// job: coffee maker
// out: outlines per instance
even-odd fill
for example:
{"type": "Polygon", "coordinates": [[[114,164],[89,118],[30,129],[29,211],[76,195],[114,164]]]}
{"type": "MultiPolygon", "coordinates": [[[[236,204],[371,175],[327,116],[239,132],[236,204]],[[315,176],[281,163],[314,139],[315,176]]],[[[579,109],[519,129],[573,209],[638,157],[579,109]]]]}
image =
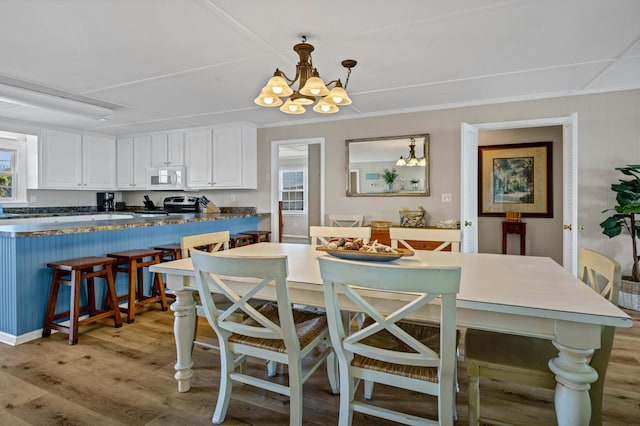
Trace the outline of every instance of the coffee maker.
{"type": "Polygon", "coordinates": [[[115,210],[115,202],[114,198],[115,194],[112,192],[100,192],[96,193],[97,205],[97,211],[105,211],[107,212],[115,210]]]}

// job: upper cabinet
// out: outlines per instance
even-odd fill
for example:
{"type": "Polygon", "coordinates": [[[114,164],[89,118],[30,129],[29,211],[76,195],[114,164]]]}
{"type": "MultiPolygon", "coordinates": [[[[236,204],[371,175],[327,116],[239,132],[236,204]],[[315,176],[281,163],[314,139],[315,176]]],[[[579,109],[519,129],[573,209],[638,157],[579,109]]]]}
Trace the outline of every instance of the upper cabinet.
{"type": "Polygon", "coordinates": [[[150,165],[151,136],[137,136],[133,138],[123,138],[117,140],[117,189],[126,190],[143,190],[147,188],[148,174],[148,169],[150,165]]]}
{"type": "Polygon", "coordinates": [[[116,162],[116,151],[115,138],[103,135],[83,134],[68,131],[48,129],[43,129],[40,147],[40,189],[98,189],[103,190],[115,188],[116,162]]]}
{"type": "Polygon", "coordinates": [[[59,130],[43,129],[41,141],[39,145],[40,151],[40,188],[49,189],[82,189],[82,134],[59,130]]]}
{"type": "Polygon", "coordinates": [[[211,129],[202,129],[200,130],[194,130],[186,132],[185,137],[185,161],[187,165],[187,172],[186,186],[189,188],[210,188],[212,185],[212,133],[211,129]]]}
{"type": "Polygon", "coordinates": [[[255,127],[247,126],[235,126],[229,127],[213,128],[213,177],[212,188],[236,188],[257,189],[257,131],[255,127]]]}
{"type": "Polygon", "coordinates": [[[185,161],[187,168],[187,188],[192,189],[257,189],[257,132],[255,127],[247,125],[235,125],[188,131],[185,135],[185,161]]]}
{"type": "Polygon", "coordinates": [[[82,152],[83,164],[82,168],[83,182],[83,189],[95,189],[102,190],[115,188],[116,184],[116,141],[114,137],[102,135],[84,134],[82,138],[82,152]]]}
{"type": "Polygon", "coordinates": [[[184,136],[182,132],[172,132],[174,133],[158,134],[151,135],[151,166],[155,167],[172,166],[180,166],[184,165],[184,136]]]}

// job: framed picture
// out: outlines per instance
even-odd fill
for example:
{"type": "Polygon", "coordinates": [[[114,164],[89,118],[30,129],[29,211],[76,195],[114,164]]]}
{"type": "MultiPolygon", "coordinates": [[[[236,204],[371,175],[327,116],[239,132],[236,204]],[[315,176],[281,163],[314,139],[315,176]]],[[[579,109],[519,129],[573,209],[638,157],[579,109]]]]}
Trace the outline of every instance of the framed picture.
{"type": "Polygon", "coordinates": [[[506,211],[520,211],[523,217],[553,217],[552,194],[552,142],[527,143],[502,145],[479,146],[478,173],[478,212],[480,216],[505,216],[506,211]]]}

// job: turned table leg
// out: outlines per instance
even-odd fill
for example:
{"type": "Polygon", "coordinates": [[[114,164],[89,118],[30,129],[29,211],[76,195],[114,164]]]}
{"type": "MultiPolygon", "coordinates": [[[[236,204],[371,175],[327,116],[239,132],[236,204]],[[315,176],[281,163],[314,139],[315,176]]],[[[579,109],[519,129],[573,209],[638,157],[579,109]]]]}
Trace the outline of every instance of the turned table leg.
{"type": "Polygon", "coordinates": [[[192,359],[192,346],[195,327],[196,316],[195,309],[195,301],[193,295],[193,290],[175,290],[176,298],[175,302],[171,304],[170,308],[174,313],[174,335],[176,343],[177,361],[175,365],[176,372],[174,376],[178,383],[178,392],[186,392],[190,390],[190,382],[193,372],[191,368],[193,364],[192,359]]]}

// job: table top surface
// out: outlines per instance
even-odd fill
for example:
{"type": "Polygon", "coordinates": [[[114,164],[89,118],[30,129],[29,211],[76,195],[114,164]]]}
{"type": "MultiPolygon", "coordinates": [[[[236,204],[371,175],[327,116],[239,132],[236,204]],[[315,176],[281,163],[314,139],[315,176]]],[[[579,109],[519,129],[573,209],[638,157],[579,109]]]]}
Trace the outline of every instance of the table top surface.
{"type": "MultiPolygon", "coordinates": [[[[421,265],[439,267],[456,266],[462,269],[460,292],[457,297],[457,307],[481,311],[497,312],[586,323],[628,327],[632,327],[632,321],[628,315],[598,294],[550,258],[545,257],[472,253],[416,251],[414,256],[406,257],[387,263],[390,267],[421,265]]],[[[329,254],[316,250],[314,246],[299,244],[272,243],[259,243],[219,252],[220,256],[265,256],[288,255],[289,282],[317,285],[318,292],[323,290],[317,258],[329,254]]],[[[191,258],[187,258],[152,266],[151,271],[186,276],[194,276],[191,258]]]]}

